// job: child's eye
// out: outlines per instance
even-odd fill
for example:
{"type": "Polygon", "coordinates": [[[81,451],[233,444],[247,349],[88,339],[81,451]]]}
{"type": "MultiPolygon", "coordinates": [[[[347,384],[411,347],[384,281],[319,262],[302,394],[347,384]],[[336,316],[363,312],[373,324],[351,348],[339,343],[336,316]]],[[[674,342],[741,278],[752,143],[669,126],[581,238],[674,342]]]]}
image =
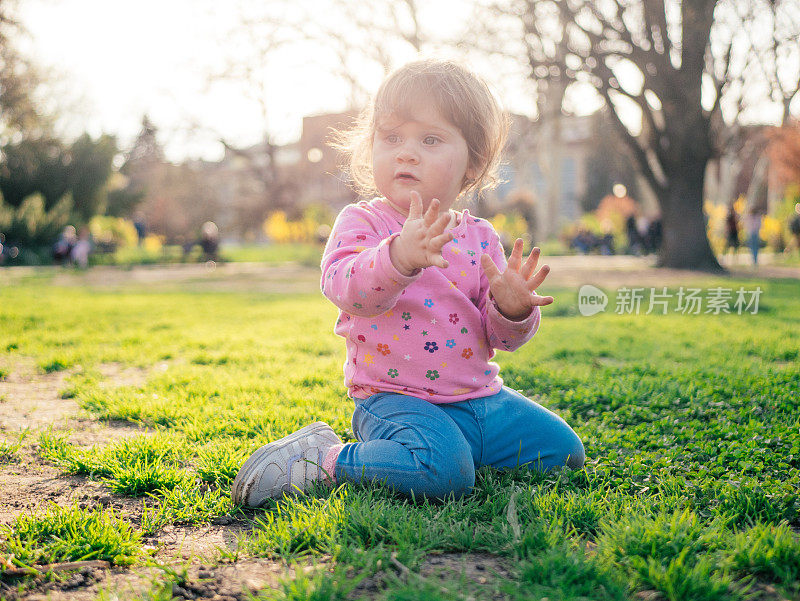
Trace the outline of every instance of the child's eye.
{"type": "Polygon", "coordinates": [[[399,136],[395,134],[390,134],[385,137],[387,142],[393,144],[398,142],[399,140],[399,136]]]}
{"type": "Polygon", "coordinates": [[[427,145],[433,145],[440,141],[439,140],[436,136],[428,136],[424,138],[423,143],[427,145]]]}

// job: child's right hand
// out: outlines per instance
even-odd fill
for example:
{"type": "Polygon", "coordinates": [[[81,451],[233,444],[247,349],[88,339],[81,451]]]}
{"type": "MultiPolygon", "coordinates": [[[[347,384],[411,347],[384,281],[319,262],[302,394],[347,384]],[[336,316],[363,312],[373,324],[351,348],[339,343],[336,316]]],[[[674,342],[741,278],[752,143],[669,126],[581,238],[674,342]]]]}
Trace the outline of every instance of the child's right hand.
{"type": "Polygon", "coordinates": [[[411,276],[419,269],[431,266],[446,268],[449,263],[442,257],[442,247],[452,239],[452,233],[444,231],[450,220],[449,212],[439,213],[440,203],[438,199],[433,199],[424,215],[422,211],[422,199],[418,192],[411,190],[411,201],[408,215],[401,232],[391,243],[389,248],[391,261],[399,272],[407,276],[411,276]]]}

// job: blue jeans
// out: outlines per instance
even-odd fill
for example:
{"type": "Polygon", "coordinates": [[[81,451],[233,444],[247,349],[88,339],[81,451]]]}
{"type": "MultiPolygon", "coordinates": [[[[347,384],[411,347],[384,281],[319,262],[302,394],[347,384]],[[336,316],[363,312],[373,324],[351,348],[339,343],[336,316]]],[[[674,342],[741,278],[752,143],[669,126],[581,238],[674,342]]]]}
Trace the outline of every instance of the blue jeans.
{"type": "Polygon", "coordinates": [[[360,442],[345,444],[338,457],[335,472],[338,481],[380,480],[406,496],[443,498],[452,493],[457,498],[469,493],[475,482],[475,469],[484,466],[506,468],[526,464],[543,471],[566,465],[576,470],[583,466],[585,454],[581,440],[562,418],[510,388],[504,387],[500,392],[491,396],[447,404],[433,404],[420,398],[393,393],[379,393],[362,400],[356,399],[352,422],[353,432],[360,442]]]}

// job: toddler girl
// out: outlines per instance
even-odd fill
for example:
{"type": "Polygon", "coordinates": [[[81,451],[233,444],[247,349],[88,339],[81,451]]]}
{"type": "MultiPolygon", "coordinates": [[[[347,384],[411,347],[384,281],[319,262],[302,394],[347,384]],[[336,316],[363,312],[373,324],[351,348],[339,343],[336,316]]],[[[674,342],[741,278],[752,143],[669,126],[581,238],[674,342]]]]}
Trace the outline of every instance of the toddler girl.
{"type": "Polygon", "coordinates": [[[448,61],[426,60],[408,64],[387,77],[363,121],[349,136],[350,173],[361,190],[380,194],[372,200],[349,205],[338,215],[323,255],[321,287],[324,295],[340,309],[334,331],[346,340],[345,384],[354,403],[353,432],[360,442],[344,444],[327,424],[319,421],[262,448],[248,459],[233,482],[232,499],[237,504],[256,506],[285,492],[301,492],[314,480],[340,481],[381,480],[403,494],[430,498],[461,497],[473,487],[476,469],[485,465],[501,468],[528,464],[542,470],[564,465],[580,469],[585,458],[582,442],[562,418],[504,385],[492,358],[495,350],[514,351],[533,337],[540,324],[540,307],[554,301],[535,292],[550,270],[544,265],[537,273],[538,247],[523,262],[521,238],[516,241],[507,263],[498,236],[489,222],[450,208],[460,196],[492,186],[508,128],[507,119],[484,82],[463,67],[448,61]]]}

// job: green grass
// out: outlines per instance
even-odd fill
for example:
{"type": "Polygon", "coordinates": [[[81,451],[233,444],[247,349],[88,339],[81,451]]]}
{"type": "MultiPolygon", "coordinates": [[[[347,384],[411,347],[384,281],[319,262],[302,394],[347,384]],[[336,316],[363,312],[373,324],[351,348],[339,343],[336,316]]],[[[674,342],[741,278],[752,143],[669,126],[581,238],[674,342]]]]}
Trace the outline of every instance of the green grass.
{"type": "MultiPolygon", "coordinates": [[[[19,452],[23,445],[25,439],[30,432],[29,428],[25,428],[16,433],[10,432],[2,432],[6,439],[0,441],[0,465],[20,461],[19,452]]],[[[0,398],[0,403],[4,402],[1,396],[0,398]]]]}
{"type": "MultiPolygon", "coordinates": [[[[233,262],[257,262],[275,264],[293,262],[308,266],[317,267],[321,264],[322,245],[310,243],[288,243],[286,244],[273,244],[233,246],[221,246],[219,256],[222,261],[233,262]]],[[[179,245],[167,245],[158,250],[147,250],[142,247],[126,247],[107,254],[93,254],[90,258],[91,265],[115,265],[123,267],[138,265],[173,263],[194,263],[202,260],[203,256],[200,246],[195,246],[187,255],[179,245]]]]}
{"type": "Polygon", "coordinates": [[[18,452],[21,447],[21,442],[17,441],[16,442],[0,441],[0,464],[13,462],[18,460],[18,452]]]}
{"type": "Polygon", "coordinates": [[[53,504],[41,514],[22,514],[11,526],[0,529],[0,537],[4,538],[3,552],[13,554],[16,565],[27,566],[68,561],[105,560],[118,565],[127,565],[133,563],[141,556],[140,535],[131,525],[117,518],[112,511],[99,508],[90,512],[75,506],[64,508],[53,504]]]}
{"type": "MultiPolygon", "coordinates": [[[[258,556],[305,562],[327,557],[330,567],[260,595],[278,599],[345,599],[357,580],[381,576],[380,599],[435,599],[482,598],[489,590],[505,599],[629,599],[640,591],[656,590],[666,599],[743,599],[766,584],[788,599],[800,596],[800,415],[798,349],[800,311],[796,282],[710,280],[702,286],[763,288],[757,315],[616,315],[611,311],[588,318],[578,315],[575,290],[550,290],[557,302],[545,310],[541,329],[533,341],[515,353],[498,355],[505,381],[565,418],[584,441],[588,459],[584,470],[549,472],[478,470],[473,495],[441,504],[402,499],[377,484],[342,484],[333,491],[318,487],[305,497],[276,500],[262,511],[242,513],[230,503],[229,486],[241,462],[258,447],[315,420],[328,421],[343,439],[353,441],[350,422],[353,407],[342,386],[343,342],[331,333],[337,311],[317,294],[286,296],[241,293],[117,292],[51,287],[43,277],[0,290],[0,349],[6,349],[1,369],[12,372],[16,357],[32,358],[41,371],[68,370],[64,392],[98,419],[137,424],[143,432],[129,439],[89,447],[71,444],[63,431],[38,432],[37,453],[64,471],[99,480],[112,492],[141,499],[145,513],[131,524],[102,511],[80,513],[80,519],[106,520],[106,539],[115,531],[133,542],[170,524],[202,524],[223,516],[252,520],[253,530],[243,535],[239,551],[221,553],[231,559],[258,556]],[[431,553],[479,553],[493,553],[509,563],[512,579],[489,579],[484,589],[458,579],[448,582],[398,573],[391,556],[414,572],[431,553]],[[112,362],[148,369],[147,379],[137,385],[105,386],[98,366],[112,362]]],[[[27,522],[17,522],[2,535],[0,554],[24,547],[30,562],[78,554],[57,550],[27,522]]],[[[133,560],[135,551],[103,551],[133,560]]]]}
{"type": "Polygon", "coordinates": [[[249,245],[234,247],[223,247],[221,253],[223,259],[232,262],[257,262],[274,263],[297,262],[303,265],[317,267],[321,264],[322,252],[322,246],[317,244],[293,243],[285,244],[249,245]]]}

